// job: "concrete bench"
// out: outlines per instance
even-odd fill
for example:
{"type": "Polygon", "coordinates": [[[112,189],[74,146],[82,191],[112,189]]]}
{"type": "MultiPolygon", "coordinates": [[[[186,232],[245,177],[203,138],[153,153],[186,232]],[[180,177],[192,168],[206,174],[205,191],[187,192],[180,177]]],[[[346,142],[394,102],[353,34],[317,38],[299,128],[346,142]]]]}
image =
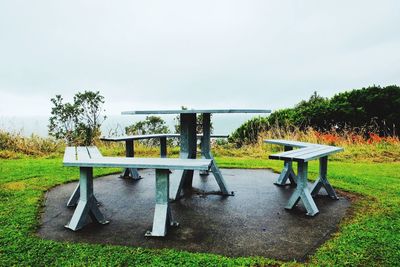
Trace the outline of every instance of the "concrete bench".
{"type": "MultiPolygon", "coordinates": [[[[99,140],[110,142],[119,142],[124,141],[125,143],[126,157],[134,157],[134,141],[136,140],[155,139],[159,139],[160,143],[160,158],[167,158],[167,138],[180,138],[180,134],[148,134],[146,135],[133,135],[114,137],[103,137],[99,140]]],[[[126,178],[131,178],[137,180],[141,178],[136,168],[126,168],[121,176],[121,177],[126,178]]],[[[211,135],[210,138],[227,138],[229,135],[211,135]]],[[[202,134],[198,134],[196,138],[202,138],[202,134]]]]}
{"type": "Polygon", "coordinates": [[[169,203],[169,178],[170,170],[209,170],[213,160],[205,159],[140,158],[112,157],[103,157],[96,147],[67,147],[65,151],[63,162],[64,166],[76,167],[80,167],[80,178],[79,182],[80,194],[79,200],[73,215],[70,221],[65,227],[75,231],[84,227],[89,216],[95,221],[101,224],[105,224],[109,223],[101,212],[97,206],[97,202],[93,194],[93,167],[111,167],[134,168],[151,168],[156,170],[156,202],[152,230],[146,233],[147,236],[166,236],[168,226],[173,225],[179,225],[173,221],[169,203]]]}
{"type": "Polygon", "coordinates": [[[343,148],[331,146],[286,140],[265,140],[266,143],[280,145],[284,146],[284,152],[274,154],[269,156],[269,159],[284,160],[284,167],[278,179],[275,183],[277,185],[286,185],[287,180],[290,180],[291,184],[296,185],[296,189],[290,198],[285,208],[288,209],[292,209],[301,199],[307,211],[307,215],[313,216],[317,214],[319,211],[312,197],[317,195],[321,188],[324,187],[328,194],[333,199],[338,199],[335,191],[328,181],[327,176],[327,171],[328,157],[329,155],[343,151],[343,148]],[[308,165],[308,161],[319,159],[320,166],[319,169],[319,177],[314,183],[310,192],[307,187],[308,165]],[[297,177],[294,173],[292,163],[297,162],[298,166],[297,173],[297,177]],[[294,150],[293,148],[299,148],[294,150]]]}

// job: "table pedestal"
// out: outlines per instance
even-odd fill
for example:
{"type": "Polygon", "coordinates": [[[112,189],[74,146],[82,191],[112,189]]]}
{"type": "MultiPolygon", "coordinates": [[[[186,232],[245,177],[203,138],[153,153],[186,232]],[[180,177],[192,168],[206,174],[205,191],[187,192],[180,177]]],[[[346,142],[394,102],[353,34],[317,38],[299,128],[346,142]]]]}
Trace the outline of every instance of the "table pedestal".
{"type": "MultiPolygon", "coordinates": [[[[196,158],[197,142],[196,130],[197,122],[195,113],[186,113],[180,115],[181,138],[180,143],[180,158],[196,158]]],[[[235,194],[227,189],[226,183],[216,163],[215,162],[210,150],[210,135],[211,121],[210,123],[211,113],[203,113],[203,134],[201,142],[201,154],[203,158],[212,159],[211,171],[213,174],[220,188],[222,194],[231,196],[235,194]]],[[[179,198],[184,190],[192,190],[193,170],[185,170],[182,174],[176,193],[171,196],[175,199],[179,198]]]]}
{"type": "MultiPolygon", "coordinates": [[[[134,180],[138,180],[142,178],[139,174],[136,168],[126,168],[123,173],[120,177],[123,178],[131,178],[134,180]]],[[[134,157],[134,141],[132,140],[127,140],[125,141],[126,157],[134,157]]]]}

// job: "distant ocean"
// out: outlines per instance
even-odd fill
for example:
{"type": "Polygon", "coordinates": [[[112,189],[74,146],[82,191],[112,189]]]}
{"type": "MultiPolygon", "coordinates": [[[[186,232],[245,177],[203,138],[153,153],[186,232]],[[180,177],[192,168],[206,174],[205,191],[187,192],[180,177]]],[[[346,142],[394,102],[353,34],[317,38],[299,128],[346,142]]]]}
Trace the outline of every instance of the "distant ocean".
{"type": "MultiPolygon", "coordinates": [[[[0,129],[12,132],[20,132],[22,135],[27,136],[34,134],[44,137],[48,136],[47,128],[48,122],[48,116],[0,116],[0,129]]],[[[247,120],[248,120],[259,115],[255,114],[213,114],[212,121],[215,134],[230,134],[247,120]]],[[[135,122],[145,119],[145,116],[113,115],[109,115],[102,125],[101,129],[103,135],[108,135],[111,133],[123,134],[125,127],[130,125],[135,122]]],[[[169,127],[172,132],[175,124],[174,115],[162,115],[161,117],[165,120],[168,127],[169,127]]]]}

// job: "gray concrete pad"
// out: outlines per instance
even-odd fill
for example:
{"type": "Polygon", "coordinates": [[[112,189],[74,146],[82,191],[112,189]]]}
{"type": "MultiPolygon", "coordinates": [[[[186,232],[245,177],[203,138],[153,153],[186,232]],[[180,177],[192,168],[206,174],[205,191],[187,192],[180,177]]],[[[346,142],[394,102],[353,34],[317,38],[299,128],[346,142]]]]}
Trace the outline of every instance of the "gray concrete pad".
{"type": "MultiPolygon", "coordinates": [[[[138,172],[145,178],[138,181],[122,179],[115,175],[95,179],[94,186],[95,194],[100,203],[100,209],[111,222],[107,225],[90,224],[80,231],[74,232],[63,227],[72,216],[74,209],[65,206],[77,183],[71,183],[55,187],[46,193],[45,205],[38,233],[42,238],[65,241],[113,244],[154,248],[170,248],[195,252],[207,252],[230,256],[261,256],[286,260],[303,260],[336,231],[338,222],[345,216],[351,202],[342,196],[336,201],[325,196],[317,197],[315,201],[320,211],[316,217],[305,216],[305,210],[301,203],[293,210],[287,211],[284,207],[293,190],[290,186],[280,187],[273,184],[278,175],[268,170],[232,169],[221,169],[230,190],[235,191],[235,196],[226,197],[216,194],[202,194],[201,191],[218,191],[218,186],[212,174],[204,177],[195,172],[194,185],[198,190],[171,204],[173,216],[181,225],[176,228],[171,228],[165,238],[145,237],[145,231],[151,230],[155,201],[155,170],[142,170],[138,172]]],[[[171,174],[171,182],[176,184],[178,176],[171,174]]]]}

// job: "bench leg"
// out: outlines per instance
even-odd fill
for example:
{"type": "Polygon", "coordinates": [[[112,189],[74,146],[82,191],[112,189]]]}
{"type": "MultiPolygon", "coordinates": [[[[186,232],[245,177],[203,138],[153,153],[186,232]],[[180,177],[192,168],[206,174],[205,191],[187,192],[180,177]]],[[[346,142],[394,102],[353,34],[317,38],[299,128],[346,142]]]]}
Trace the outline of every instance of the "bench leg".
{"type": "Polygon", "coordinates": [[[316,215],[319,211],[307,187],[307,179],[308,167],[308,163],[306,162],[302,163],[300,162],[299,161],[298,166],[297,186],[296,188],[289,200],[285,208],[286,209],[292,209],[299,201],[301,199],[307,211],[307,215],[312,216],[316,215]]]}
{"type": "Polygon", "coordinates": [[[75,188],[75,189],[72,194],[67,203],[67,207],[75,207],[77,204],[79,200],[80,194],[80,189],[79,182],[78,184],[75,188]]]}
{"type": "Polygon", "coordinates": [[[145,236],[156,236],[161,237],[166,235],[169,226],[178,226],[179,224],[173,221],[172,216],[171,210],[169,204],[169,177],[170,171],[166,170],[156,169],[156,202],[153,223],[152,231],[146,232],[145,236]]]}
{"type": "Polygon", "coordinates": [[[284,165],[284,167],[280,175],[277,180],[274,184],[276,185],[283,186],[287,185],[287,180],[289,179],[291,185],[296,185],[296,176],[293,170],[293,165],[292,167],[293,162],[291,161],[285,160],[284,165]]]}
{"type": "MultiPolygon", "coordinates": [[[[142,179],[137,170],[138,169],[132,168],[126,168],[120,178],[132,178],[133,180],[137,180],[142,179]]],[[[132,140],[126,140],[125,143],[126,153],[126,157],[134,157],[134,141],[132,140]]]]}
{"type": "Polygon", "coordinates": [[[311,193],[312,196],[316,196],[322,187],[324,187],[328,194],[332,199],[339,199],[335,191],[327,179],[327,171],[328,157],[326,156],[319,159],[320,163],[319,170],[319,177],[314,183],[312,188],[311,193]]]}
{"type": "MultiPolygon", "coordinates": [[[[289,160],[285,160],[284,163],[284,167],[280,175],[277,180],[274,184],[277,185],[282,186],[286,185],[288,178],[289,180],[291,185],[296,185],[296,176],[293,170],[293,162],[289,160]]],[[[293,147],[289,146],[284,146],[284,151],[289,151],[293,149],[293,147]]]]}
{"type": "Polygon", "coordinates": [[[93,195],[93,168],[89,167],[80,167],[80,187],[81,195],[78,204],[70,221],[65,227],[70,229],[74,231],[78,230],[84,227],[87,222],[88,216],[90,216],[92,220],[101,224],[105,224],[109,223],[102,214],[97,206],[96,200],[93,195]]]}
{"type": "MultiPolygon", "coordinates": [[[[77,206],[80,196],[80,185],[79,182],[75,189],[68,201],[67,203],[67,207],[73,207],[77,206]]],[[[99,203],[97,199],[96,199],[94,195],[93,196],[93,197],[97,205],[99,205],[99,203]]]]}

